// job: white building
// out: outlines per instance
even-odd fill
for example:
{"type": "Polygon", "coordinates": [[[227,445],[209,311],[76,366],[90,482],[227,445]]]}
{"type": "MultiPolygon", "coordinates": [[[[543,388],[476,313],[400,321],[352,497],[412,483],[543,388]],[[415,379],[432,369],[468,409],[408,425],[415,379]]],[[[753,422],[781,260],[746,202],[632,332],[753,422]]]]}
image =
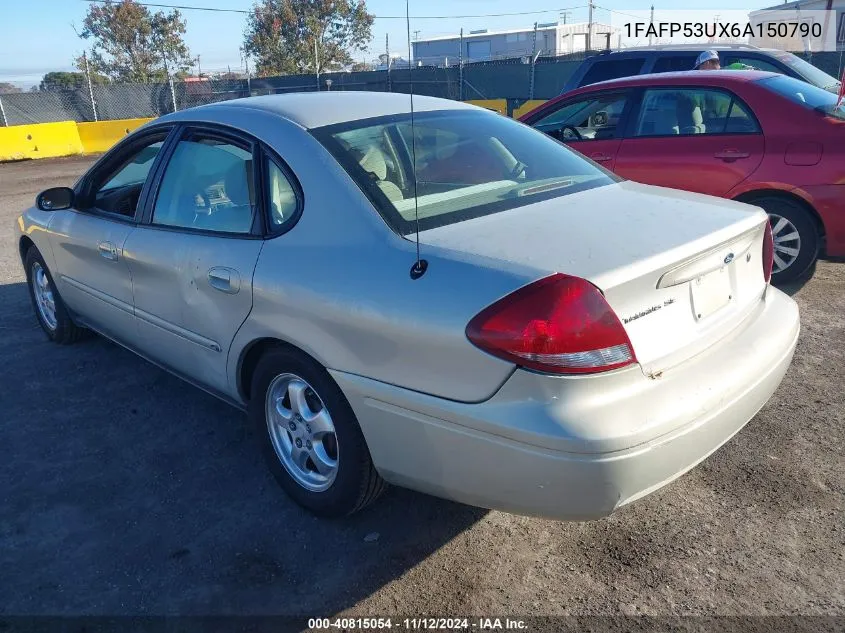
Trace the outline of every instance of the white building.
{"type": "MultiPolygon", "coordinates": [[[[466,33],[462,36],[456,35],[420,39],[412,42],[414,63],[439,66],[457,64],[462,56],[463,63],[537,55],[546,56],[556,56],[587,50],[588,23],[574,23],[570,24],[548,23],[538,25],[536,29],[521,29],[498,31],[479,30],[466,33]]],[[[619,29],[606,24],[593,22],[590,49],[603,50],[613,47],[618,39],[619,29]]]]}
{"type": "MultiPolygon", "coordinates": [[[[845,50],[845,0],[799,0],[775,5],[749,13],[749,21],[751,25],[763,24],[765,29],[769,23],[781,20],[785,21],[814,22],[820,15],[807,12],[829,10],[834,12],[824,19],[834,22],[830,25],[822,23],[824,28],[835,29],[835,37],[837,50],[845,50]]],[[[751,37],[748,43],[758,46],[779,48],[795,52],[802,50],[802,41],[791,41],[796,38],[774,40],[767,38],[751,37]]],[[[818,52],[817,46],[813,52],[818,52]]]]}

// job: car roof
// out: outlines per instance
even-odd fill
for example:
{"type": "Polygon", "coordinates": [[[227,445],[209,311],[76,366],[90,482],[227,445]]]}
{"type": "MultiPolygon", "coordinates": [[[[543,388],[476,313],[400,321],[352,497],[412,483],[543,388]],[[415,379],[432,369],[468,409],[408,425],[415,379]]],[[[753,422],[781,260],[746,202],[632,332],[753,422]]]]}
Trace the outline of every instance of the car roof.
{"type": "Polygon", "coordinates": [[[706,50],[713,50],[727,52],[738,52],[770,54],[777,52],[783,52],[776,49],[762,48],[747,45],[727,44],[669,44],[663,45],[632,47],[621,50],[606,50],[590,57],[587,61],[598,61],[609,56],[644,56],[644,54],[669,55],[680,53],[694,53],[706,50]]]}
{"type": "MultiPolygon", "coordinates": [[[[285,118],[307,129],[364,119],[409,113],[411,103],[409,94],[359,91],[327,91],[319,92],[256,96],[230,100],[197,107],[190,110],[194,115],[199,111],[210,113],[216,108],[241,108],[265,111],[285,118]]],[[[413,104],[415,112],[446,110],[473,110],[479,107],[451,100],[418,95],[414,95],[413,104]]]]}
{"type": "Polygon", "coordinates": [[[683,71],[634,75],[590,84],[568,92],[567,96],[577,93],[588,92],[595,90],[620,87],[634,87],[654,85],[672,85],[691,84],[713,86],[752,82],[771,77],[778,76],[778,73],[754,70],[715,70],[709,71],[691,70],[683,71]]]}

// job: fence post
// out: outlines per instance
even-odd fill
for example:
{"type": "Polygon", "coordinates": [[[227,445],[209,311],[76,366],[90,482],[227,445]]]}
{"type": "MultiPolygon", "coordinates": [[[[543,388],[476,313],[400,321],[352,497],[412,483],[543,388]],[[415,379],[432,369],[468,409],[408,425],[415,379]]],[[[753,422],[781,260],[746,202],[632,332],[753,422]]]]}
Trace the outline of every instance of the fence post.
{"type": "Polygon", "coordinates": [[[3,126],[6,127],[8,126],[5,110],[2,103],[2,99],[0,99],[0,115],[2,115],[3,126]]]}
{"type": "Polygon", "coordinates": [[[172,100],[173,106],[173,111],[176,112],[177,110],[177,104],[175,94],[174,83],[172,78],[170,79],[169,80],[169,85],[171,93],[172,100]]]}
{"type": "Polygon", "coordinates": [[[464,46],[463,37],[463,28],[461,28],[460,33],[460,37],[459,64],[459,100],[462,101],[464,100],[464,88],[463,65],[463,50],[464,46]]]}
{"type": "Polygon", "coordinates": [[[535,21],[533,32],[533,39],[531,63],[530,73],[529,94],[529,99],[534,99],[535,69],[537,54],[537,31],[538,25],[535,21]]]}
{"type": "Polygon", "coordinates": [[[89,96],[91,101],[94,119],[95,123],[98,121],[98,117],[95,99],[94,98],[92,85],[89,68],[87,57],[87,53],[83,51],[83,56],[85,64],[85,69],[89,92],[89,96]]]}

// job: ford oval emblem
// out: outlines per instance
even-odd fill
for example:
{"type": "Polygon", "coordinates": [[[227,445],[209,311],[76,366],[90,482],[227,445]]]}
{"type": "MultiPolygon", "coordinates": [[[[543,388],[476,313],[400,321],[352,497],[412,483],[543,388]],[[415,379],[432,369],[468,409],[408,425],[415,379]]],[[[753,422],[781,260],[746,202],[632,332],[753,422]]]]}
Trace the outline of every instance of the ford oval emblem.
{"type": "Polygon", "coordinates": [[[730,264],[733,260],[735,256],[733,253],[729,253],[724,259],[724,263],[726,264],[730,264]]]}

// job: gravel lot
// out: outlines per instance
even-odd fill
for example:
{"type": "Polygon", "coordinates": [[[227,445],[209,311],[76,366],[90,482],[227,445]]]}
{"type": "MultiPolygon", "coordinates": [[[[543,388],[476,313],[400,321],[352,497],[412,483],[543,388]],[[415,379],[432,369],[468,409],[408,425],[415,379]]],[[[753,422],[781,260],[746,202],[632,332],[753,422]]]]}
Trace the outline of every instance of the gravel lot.
{"type": "Polygon", "coordinates": [[[99,337],[65,348],[48,343],[35,322],[12,234],[13,219],[45,187],[72,183],[93,160],[81,157],[0,165],[0,507],[0,614],[168,614],[451,615],[460,614],[845,615],[845,388],[845,263],[822,262],[807,285],[790,289],[801,306],[803,330],[793,365],[773,399],[737,437],[702,465],[668,487],[600,522],[564,524],[480,510],[393,488],[374,508],[343,522],[315,520],[286,499],[264,467],[245,416],[99,337]]]}

